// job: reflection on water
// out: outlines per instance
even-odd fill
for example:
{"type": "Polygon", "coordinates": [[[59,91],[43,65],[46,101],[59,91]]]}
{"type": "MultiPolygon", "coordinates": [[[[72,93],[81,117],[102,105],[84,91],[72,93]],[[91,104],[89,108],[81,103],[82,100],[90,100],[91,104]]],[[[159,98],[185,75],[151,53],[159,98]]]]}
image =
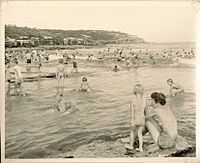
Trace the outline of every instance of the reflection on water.
{"type": "Polygon", "coordinates": [[[110,71],[110,63],[91,63],[83,62],[81,66],[80,73],[76,75],[72,75],[65,79],[65,88],[64,97],[65,101],[74,102],[79,111],[67,115],[63,115],[52,109],[55,104],[55,99],[57,83],[55,79],[44,80],[39,83],[35,82],[31,82],[23,83],[23,87],[28,96],[24,97],[11,97],[6,102],[6,158],[33,158],[56,157],[60,154],[74,149],[83,144],[91,142],[99,139],[103,141],[115,140],[123,135],[128,135],[130,120],[129,109],[130,101],[134,84],[138,81],[144,85],[145,89],[145,96],[148,98],[153,91],[158,91],[167,93],[169,89],[166,82],[169,77],[182,84],[185,89],[185,94],[179,97],[172,98],[169,104],[178,121],[178,132],[187,139],[190,145],[195,146],[195,73],[194,68],[189,66],[177,67],[166,67],[149,66],[115,72],[110,71]],[[81,79],[83,75],[87,77],[93,91],[89,93],[84,93],[73,91],[80,86],[81,79]]]}

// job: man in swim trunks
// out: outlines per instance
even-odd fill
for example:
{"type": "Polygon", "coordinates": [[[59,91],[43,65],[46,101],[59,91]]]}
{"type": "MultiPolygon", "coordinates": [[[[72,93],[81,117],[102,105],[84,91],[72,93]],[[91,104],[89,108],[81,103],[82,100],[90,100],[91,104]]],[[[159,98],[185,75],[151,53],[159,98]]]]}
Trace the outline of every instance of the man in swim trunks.
{"type": "Polygon", "coordinates": [[[25,56],[26,54],[27,64],[27,70],[30,71],[30,67],[32,55],[29,51],[26,51],[25,56]]]}
{"type": "Polygon", "coordinates": [[[63,59],[59,59],[59,64],[58,64],[56,73],[56,77],[58,81],[58,92],[61,94],[65,93],[64,92],[64,79],[66,74],[65,73],[65,65],[63,63],[63,59]]]}
{"type": "Polygon", "coordinates": [[[167,80],[167,84],[170,86],[170,90],[169,95],[171,96],[175,96],[180,94],[184,92],[184,88],[180,85],[181,84],[175,83],[171,78],[167,80]]]}

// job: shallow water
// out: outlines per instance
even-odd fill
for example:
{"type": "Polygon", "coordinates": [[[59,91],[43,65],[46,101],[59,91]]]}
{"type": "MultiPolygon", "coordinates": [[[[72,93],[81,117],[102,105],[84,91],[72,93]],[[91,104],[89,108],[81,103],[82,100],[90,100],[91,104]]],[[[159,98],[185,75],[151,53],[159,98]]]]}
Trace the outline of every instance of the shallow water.
{"type": "MultiPolygon", "coordinates": [[[[129,107],[134,83],[139,82],[143,84],[145,88],[145,96],[149,97],[152,92],[157,91],[167,93],[169,89],[166,82],[167,78],[172,78],[183,86],[185,90],[185,94],[179,97],[174,97],[168,102],[178,122],[178,130],[179,134],[185,137],[191,146],[195,146],[195,94],[195,71],[194,66],[188,65],[183,65],[174,67],[164,66],[150,66],[140,67],[136,69],[127,69],[122,66],[122,71],[116,72],[109,71],[114,64],[108,61],[78,61],[80,69],[78,74],[71,74],[65,80],[65,85],[64,98],[66,102],[73,102],[79,110],[74,113],[64,115],[54,110],[57,81],[54,79],[43,80],[39,82],[31,82],[23,83],[23,90],[29,95],[25,97],[10,97],[9,101],[6,99],[6,158],[36,158],[57,157],[61,154],[71,151],[82,145],[98,140],[105,141],[116,140],[121,137],[125,137],[129,134],[130,118],[130,109],[129,107]],[[93,91],[89,93],[84,93],[73,91],[79,88],[82,76],[87,76],[91,87],[93,91]]],[[[42,71],[55,71],[54,64],[50,63],[45,65],[42,71]]]]}

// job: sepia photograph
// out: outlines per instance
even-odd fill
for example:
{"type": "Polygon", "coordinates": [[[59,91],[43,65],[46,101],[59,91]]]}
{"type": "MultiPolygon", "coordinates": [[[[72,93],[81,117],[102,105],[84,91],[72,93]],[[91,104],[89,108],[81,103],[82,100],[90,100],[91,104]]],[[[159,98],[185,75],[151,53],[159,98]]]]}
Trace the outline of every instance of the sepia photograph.
{"type": "Polygon", "coordinates": [[[5,159],[45,159],[107,158],[146,158],[185,157],[196,158],[196,58],[197,12],[192,1],[165,1],[161,2],[155,1],[148,2],[130,1],[74,1],[3,1],[3,5],[4,49],[2,70],[4,77],[3,86],[4,114],[3,136],[4,154],[5,159]]]}

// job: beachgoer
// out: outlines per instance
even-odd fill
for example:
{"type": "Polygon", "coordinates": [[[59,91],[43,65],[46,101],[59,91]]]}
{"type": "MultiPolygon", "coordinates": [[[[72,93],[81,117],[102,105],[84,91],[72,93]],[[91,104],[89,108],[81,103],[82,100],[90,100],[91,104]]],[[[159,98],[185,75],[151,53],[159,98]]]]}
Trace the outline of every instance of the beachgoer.
{"type": "Polygon", "coordinates": [[[128,59],[126,61],[126,67],[128,67],[128,68],[132,66],[132,62],[129,56],[128,59]]]}
{"type": "MultiPolygon", "coordinates": [[[[159,148],[163,149],[167,149],[175,147],[177,149],[184,149],[189,146],[188,145],[187,140],[179,135],[178,136],[177,125],[177,121],[173,114],[169,108],[166,104],[166,96],[162,93],[155,92],[151,94],[151,102],[146,101],[148,102],[147,103],[145,110],[145,127],[143,130],[142,134],[144,135],[148,132],[149,132],[154,142],[159,148]]],[[[132,144],[136,143],[136,138],[138,133],[137,129],[133,134],[132,137],[134,138],[130,146],[127,146],[127,148],[130,148],[132,144]]]]}
{"type": "Polygon", "coordinates": [[[32,51],[33,61],[36,62],[37,62],[38,59],[37,55],[37,51],[35,50],[32,51]]]}
{"type": "Polygon", "coordinates": [[[79,87],[78,91],[89,92],[92,90],[91,87],[90,87],[86,77],[84,77],[83,76],[82,81],[80,88],[79,87]]]}
{"type": "Polygon", "coordinates": [[[6,61],[6,67],[5,76],[7,83],[6,97],[9,97],[10,96],[11,84],[11,69],[10,71],[11,68],[9,60],[7,63],[6,61]]]}
{"type": "Polygon", "coordinates": [[[46,58],[47,63],[49,60],[49,55],[43,48],[41,51],[41,55],[42,55],[45,60],[46,58]]]}
{"type": "Polygon", "coordinates": [[[78,69],[77,62],[73,61],[72,63],[73,67],[71,71],[72,72],[78,72],[78,69]]]}
{"type": "Polygon", "coordinates": [[[151,94],[152,101],[153,111],[155,114],[154,115],[147,118],[146,119],[146,126],[152,137],[155,143],[156,144],[162,149],[164,149],[171,148],[176,146],[176,140],[178,136],[177,127],[177,121],[174,116],[170,109],[166,105],[166,96],[162,93],[155,92],[151,94]]]}
{"type": "Polygon", "coordinates": [[[15,64],[13,68],[15,75],[15,94],[18,95],[19,93],[20,92],[24,97],[24,92],[23,94],[21,86],[22,85],[23,79],[22,74],[20,68],[18,64],[18,62],[16,59],[14,63],[15,63],[15,64]]]}
{"type": "Polygon", "coordinates": [[[41,77],[41,71],[42,61],[41,56],[39,52],[37,52],[37,59],[38,65],[37,69],[38,67],[39,77],[41,77]]]}
{"type": "Polygon", "coordinates": [[[55,107],[59,112],[64,113],[64,112],[68,114],[69,113],[71,113],[78,110],[75,105],[75,103],[71,102],[67,102],[66,104],[63,98],[63,94],[59,94],[59,92],[56,96],[56,103],[55,107]]]}
{"type": "Polygon", "coordinates": [[[74,52],[72,55],[72,59],[75,60],[76,60],[76,54],[74,52]]]}
{"type": "Polygon", "coordinates": [[[167,84],[170,86],[170,90],[169,95],[171,96],[175,96],[180,94],[184,92],[184,88],[180,85],[181,84],[175,83],[171,78],[167,80],[167,84]]]}
{"type": "Polygon", "coordinates": [[[120,70],[116,64],[112,70],[115,72],[120,71],[120,70]]]}
{"type": "Polygon", "coordinates": [[[62,112],[66,111],[66,107],[63,99],[63,94],[58,93],[56,96],[56,109],[61,112],[62,112]]]}
{"type": "Polygon", "coordinates": [[[88,61],[92,60],[92,59],[91,55],[88,55],[87,60],[90,60],[88,61]]]}
{"type": "Polygon", "coordinates": [[[102,60],[100,59],[104,59],[104,55],[100,52],[102,51],[99,51],[97,57],[97,59],[102,60]]]}
{"type": "Polygon", "coordinates": [[[57,67],[56,76],[58,83],[58,92],[61,94],[65,93],[64,92],[64,79],[66,74],[65,69],[65,65],[63,63],[63,59],[59,59],[59,63],[57,67]]]}
{"type": "Polygon", "coordinates": [[[30,66],[32,57],[32,54],[28,51],[26,51],[25,56],[26,54],[27,66],[27,71],[30,71],[31,70],[30,66]]]}
{"type": "Polygon", "coordinates": [[[145,121],[145,117],[144,112],[146,105],[146,100],[143,96],[144,89],[142,85],[140,84],[136,84],[134,87],[134,92],[133,90],[134,96],[131,102],[131,110],[132,115],[131,116],[132,120],[130,134],[130,144],[126,144],[125,146],[126,148],[133,149],[133,140],[131,134],[132,136],[137,129],[137,135],[139,139],[139,148],[135,149],[141,152],[143,152],[143,139],[142,132],[144,129],[145,121]]]}

